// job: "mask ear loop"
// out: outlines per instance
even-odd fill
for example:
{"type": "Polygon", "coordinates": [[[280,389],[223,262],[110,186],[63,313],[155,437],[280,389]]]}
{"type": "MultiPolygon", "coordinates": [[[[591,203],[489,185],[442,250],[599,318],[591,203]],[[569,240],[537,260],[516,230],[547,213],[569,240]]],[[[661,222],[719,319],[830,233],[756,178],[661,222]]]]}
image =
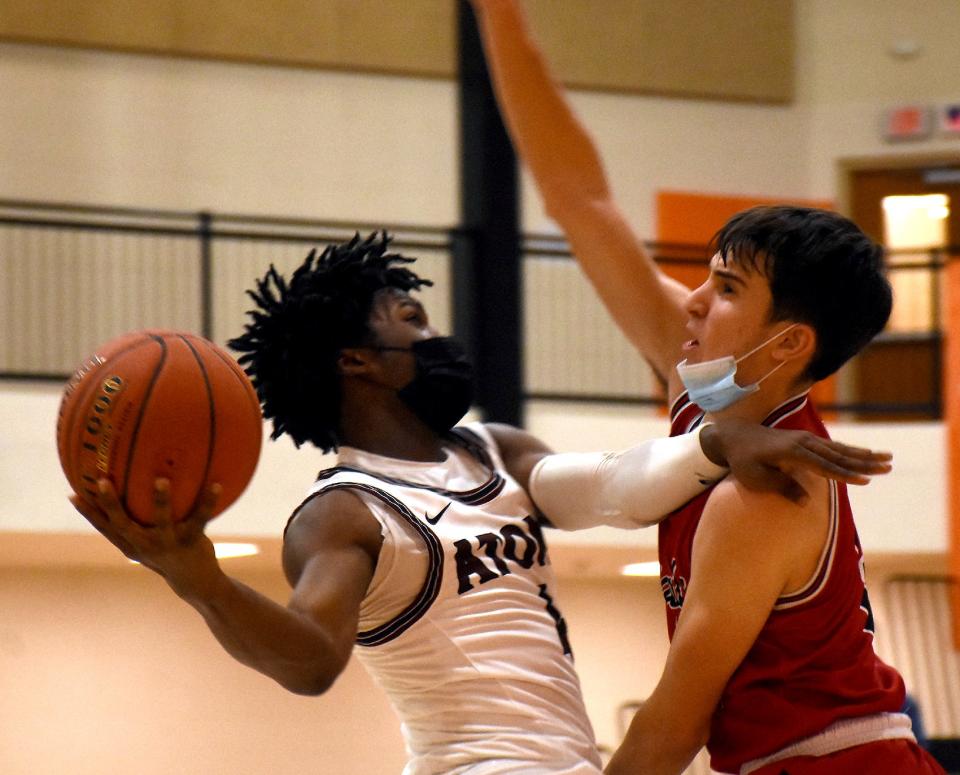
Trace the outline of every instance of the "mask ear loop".
{"type": "MultiPolygon", "coordinates": [[[[739,364],[739,362],[760,350],[768,344],[789,331],[796,327],[800,323],[793,323],[783,330],[772,336],[756,347],[741,357],[736,359],[735,363],[739,364]]],[[[752,384],[759,386],[765,380],[785,365],[786,361],[782,361],[765,375],[752,384]]]]}
{"type": "Polygon", "coordinates": [[[735,359],[735,362],[738,364],[745,359],[758,351],[780,336],[787,333],[799,324],[795,322],[783,330],[773,335],[747,353],[735,359]]]}

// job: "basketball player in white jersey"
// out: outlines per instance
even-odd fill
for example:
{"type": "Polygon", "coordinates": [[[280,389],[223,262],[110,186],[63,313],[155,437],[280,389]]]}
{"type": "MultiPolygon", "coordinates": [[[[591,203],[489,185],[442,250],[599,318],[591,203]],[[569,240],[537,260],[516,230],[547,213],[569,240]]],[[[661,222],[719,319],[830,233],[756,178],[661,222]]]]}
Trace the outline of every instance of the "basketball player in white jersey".
{"type": "Polygon", "coordinates": [[[698,436],[653,440],[619,454],[595,457],[601,483],[587,504],[564,492],[564,472],[572,462],[582,468],[584,456],[550,455],[544,445],[523,431],[498,424],[454,427],[471,405],[471,369],[456,340],[439,336],[411,292],[428,283],[403,266],[411,260],[387,252],[387,237],[373,235],[312,254],[287,280],[271,269],[251,295],[257,305],[244,334],[231,342],[252,378],[274,433],[339,453],[337,466],[324,471],[289,520],[284,536],[283,567],[293,590],[288,606],[280,606],[224,574],[204,533],[217,487],[185,523],[169,524],[169,483],[158,482],[156,528],[140,527],[125,516],[109,483],[103,482],[99,509],[75,503],[93,525],[130,557],[159,573],[176,593],[200,613],[217,639],[233,657],[300,694],[323,694],[355,652],[389,696],[400,717],[410,757],[406,774],[599,773],[600,761],[575,672],[566,624],[559,608],[540,513],[524,489],[535,464],[548,518],[563,528],[579,528],[603,522],[631,526],[653,523],[724,474],[727,461],[762,486],[781,488],[793,481],[782,471],[801,465],[854,483],[888,468],[881,455],[746,424],[709,426],[698,436]],[[727,449],[746,446],[756,451],[738,457],[727,449]],[[622,497],[606,498],[602,481],[622,497]]]}

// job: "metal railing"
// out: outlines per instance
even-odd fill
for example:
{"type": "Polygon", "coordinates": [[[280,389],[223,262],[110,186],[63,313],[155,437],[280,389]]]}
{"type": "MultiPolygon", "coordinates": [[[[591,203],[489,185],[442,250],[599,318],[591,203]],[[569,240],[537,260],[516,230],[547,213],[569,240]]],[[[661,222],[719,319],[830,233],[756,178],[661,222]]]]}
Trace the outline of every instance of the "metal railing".
{"type": "MultiPolygon", "coordinates": [[[[420,258],[416,270],[436,283],[424,292],[424,300],[438,329],[452,330],[454,227],[283,218],[0,200],[0,378],[62,381],[96,344],[125,331],[148,327],[190,329],[221,343],[241,330],[248,301],[244,293],[272,262],[283,272],[299,264],[310,248],[386,228],[394,235],[394,249],[420,258]]],[[[646,405],[663,404],[659,387],[647,364],[618,331],[572,259],[566,241],[554,235],[530,234],[523,238],[523,329],[524,385],[517,388],[527,400],[646,405]]],[[[938,418],[941,410],[941,270],[954,250],[946,248],[892,261],[891,279],[914,278],[905,285],[928,288],[912,315],[894,316],[894,324],[838,376],[837,401],[822,408],[864,417],[938,418]],[[884,393],[870,376],[884,351],[916,360],[913,376],[928,387],[899,395],[884,393]]],[[[707,259],[703,246],[649,243],[652,254],[663,266],[705,266],[707,259]]]]}

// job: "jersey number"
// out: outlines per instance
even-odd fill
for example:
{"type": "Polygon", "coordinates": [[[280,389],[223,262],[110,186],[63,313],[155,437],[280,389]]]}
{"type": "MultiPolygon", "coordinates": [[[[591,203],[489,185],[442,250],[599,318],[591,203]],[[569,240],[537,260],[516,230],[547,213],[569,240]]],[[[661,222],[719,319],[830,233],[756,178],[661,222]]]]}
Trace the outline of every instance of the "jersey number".
{"type": "Polygon", "coordinates": [[[552,597],[549,593],[546,584],[539,584],[539,597],[545,601],[547,611],[553,620],[557,630],[559,640],[564,654],[573,657],[567,634],[567,625],[560,611],[555,605],[552,597]]]}

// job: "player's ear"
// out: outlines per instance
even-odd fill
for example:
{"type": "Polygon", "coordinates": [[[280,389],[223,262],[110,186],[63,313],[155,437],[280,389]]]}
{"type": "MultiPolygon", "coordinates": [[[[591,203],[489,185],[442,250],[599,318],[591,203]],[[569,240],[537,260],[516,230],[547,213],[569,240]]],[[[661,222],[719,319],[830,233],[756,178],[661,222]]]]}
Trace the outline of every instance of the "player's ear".
{"type": "Polygon", "coordinates": [[[784,361],[790,361],[799,359],[808,360],[812,357],[816,350],[817,338],[815,329],[811,325],[798,322],[777,338],[772,353],[775,358],[784,361]]]}
{"type": "Polygon", "coordinates": [[[357,347],[359,348],[343,348],[340,352],[337,361],[337,370],[340,375],[345,376],[356,376],[368,373],[370,371],[373,360],[376,355],[376,351],[371,348],[357,347]]]}

